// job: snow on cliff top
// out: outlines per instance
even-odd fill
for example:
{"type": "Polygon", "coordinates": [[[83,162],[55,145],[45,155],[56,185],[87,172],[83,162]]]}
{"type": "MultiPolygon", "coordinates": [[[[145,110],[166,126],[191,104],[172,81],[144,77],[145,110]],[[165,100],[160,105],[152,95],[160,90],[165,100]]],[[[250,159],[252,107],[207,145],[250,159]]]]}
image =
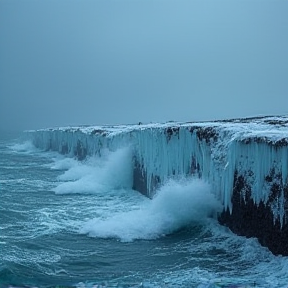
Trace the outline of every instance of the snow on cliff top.
{"type": "Polygon", "coordinates": [[[74,132],[78,131],[87,134],[102,134],[106,136],[114,136],[118,134],[132,132],[132,131],[152,129],[162,129],[182,127],[192,128],[193,127],[206,129],[207,128],[211,128],[216,130],[220,133],[227,133],[232,136],[234,140],[237,139],[242,140],[256,138],[263,139],[274,142],[284,139],[288,144],[288,116],[268,116],[264,117],[259,117],[224,120],[201,122],[178,122],[156,123],[143,124],[115,125],[91,126],[74,126],[42,129],[33,131],[31,130],[26,132],[49,131],[53,131],[74,132]]]}

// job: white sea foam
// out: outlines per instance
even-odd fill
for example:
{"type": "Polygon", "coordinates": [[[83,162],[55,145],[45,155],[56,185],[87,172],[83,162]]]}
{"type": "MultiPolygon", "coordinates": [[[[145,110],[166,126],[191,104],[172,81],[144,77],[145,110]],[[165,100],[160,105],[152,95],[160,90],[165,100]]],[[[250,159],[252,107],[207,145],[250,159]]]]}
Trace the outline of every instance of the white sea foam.
{"type": "Polygon", "coordinates": [[[197,224],[205,222],[209,216],[221,209],[221,206],[214,197],[211,192],[210,186],[206,183],[198,179],[186,180],[178,182],[170,181],[159,190],[153,200],[146,202],[139,209],[126,212],[122,212],[115,214],[109,218],[103,219],[99,218],[95,218],[85,223],[80,231],[82,233],[86,233],[94,237],[110,238],[111,237],[118,238],[124,241],[132,241],[135,239],[154,239],[174,232],[188,225],[197,223],[197,224]]]}
{"type": "Polygon", "coordinates": [[[74,160],[67,163],[61,160],[60,164],[56,164],[56,167],[69,167],[69,169],[59,176],[59,181],[66,181],[58,185],[54,190],[57,194],[78,193],[100,193],[107,192],[114,189],[128,188],[128,189],[132,187],[132,155],[129,147],[120,149],[115,152],[110,152],[105,158],[93,157],[82,163],[74,160]]]}
{"type": "Polygon", "coordinates": [[[54,159],[54,163],[51,165],[49,165],[51,169],[56,170],[67,170],[72,168],[77,165],[78,165],[79,162],[76,159],[72,158],[63,158],[59,159],[59,157],[55,158],[54,159]]]}
{"type": "MultiPolygon", "coordinates": [[[[119,126],[87,127],[71,127],[39,130],[35,132],[30,131],[29,135],[37,147],[45,150],[62,151],[65,146],[69,155],[74,155],[80,145],[89,155],[101,154],[106,149],[113,151],[128,144],[133,146],[135,160],[145,170],[147,195],[153,196],[154,189],[152,180],[156,174],[162,184],[173,176],[179,176],[197,174],[212,185],[213,191],[220,199],[226,209],[232,210],[231,194],[233,190],[234,173],[237,169],[238,176],[244,176],[247,184],[251,189],[251,197],[257,206],[262,200],[265,204],[269,197],[272,183],[267,185],[266,177],[275,171],[275,175],[281,173],[283,186],[287,185],[288,164],[288,155],[287,146],[280,144],[287,141],[287,117],[266,117],[258,118],[218,122],[184,123],[174,123],[119,126]]],[[[274,202],[269,205],[275,221],[279,218],[281,225],[284,224],[285,208],[283,188],[281,194],[274,202]]]]}
{"type": "MultiPolygon", "coordinates": [[[[80,271],[88,281],[76,287],[93,287],[97,285],[89,284],[91,263],[97,264],[104,252],[105,265],[99,266],[100,276],[107,280],[107,287],[120,287],[123,279],[123,287],[131,287],[126,281],[138,282],[132,287],[195,287],[199,288],[228,287],[287,288],[288,257],[274,256],[267,249],[260,246],[256,239],[249,239],[232,234],[227,228],[219,226],[216,221],[205,221],[208,215],[213,214],[219,206],[211,194],[209,185],[199,180],[183,181],[178,182],[170,181],[160,190],[152,201],[136,192],[126,189],[107,190],[118,182],[125,187],[125,169],[131,165],[131,157],[120,150],[101,159],[93,157],[83,163],[71,158],[66,159],[50,152],[36,155],[46,158],[50,154],[56,162],[42,165],[59,171],[42,170],[37,175],[37,169],[26,169],[27,162],[20,162],[16,165],[25,169],[27,177],[21,175],[16,179],[2,179],[0,182],[10,184],[2,192],[9,197],[3,197],[1,204],[6,211],[12,212],[15,221],[7,223],[1,228],[1,243],[4,252],[0,256],[2,262],[8,267],[16,264],[34,271],[32,276],[36,279],[39,271],[30,267],[40,267],[40,272],[48,277],[47,282],[54,280],[67,272],[67,278],[61,278],[70,283],[72,274],[76,276],[75,259],[86,258],[81,263],[80,271]],[[63,173],[59,180],[70,184],[73,191],[80,193],[77,189],[78,181],[84,181],[89,172],[92,178],[87,182],[103,184],[104,194],[96,194],[94,190],[92,194],[58,196],[46,193],[54,182],[54,175],[63,173]],[[205,226],[197,227],[196,238],[193,229],[184,229],[184,238],[176,234],[168,238],[151,241],[124,243],[99,239],[76,238],[75,230],[97,237],[114,237],[123,241],[157,238],[190,224],[204,222],[205,226]],[[20,185],[27,183],[30,188],[25,193],[25,202],[21,201],[21,193],[10,197],[10,188],[14,186],[16,192],[20,185]],[[108,181],[112,171],[114,184],[108,186],[108,181]],[[116,280],[112,271],[121,271],[121,275],[115,273],[116,280]],[[132,267],[125,266],[132,259],[132,267]],[[10,245],[15,239],[19,245],[10,245]],[[53,242],[53,251],[48,249],[53,242]],[[73,261],[71,271],[69,259],[73,261]],[[77,240],[77,245],[69,245],[77,240]],[[8,205],[8,211],[3,205],[8,205]],[[137,267],[146,267],[141,270],[137,267]]],[[[31,157],[31,167],[38,167],[40,161],[35,157],[31,157]]],[[[11,168],[15,169],[15,161],[10,161],[11,168]]],[[[103,280],[97,286],[103,285],[103,280]]]]}
{"type": "Polygon", "coordinates": [[[29,141],[26,141],[22,143],[18,143],[10,146],[10,150],[11,149],[16,152],[20,152],[24,153],[22,152],[30,153],[34,152],[39,151],[33,144],[31,140],[27,140],[29,141]]]}

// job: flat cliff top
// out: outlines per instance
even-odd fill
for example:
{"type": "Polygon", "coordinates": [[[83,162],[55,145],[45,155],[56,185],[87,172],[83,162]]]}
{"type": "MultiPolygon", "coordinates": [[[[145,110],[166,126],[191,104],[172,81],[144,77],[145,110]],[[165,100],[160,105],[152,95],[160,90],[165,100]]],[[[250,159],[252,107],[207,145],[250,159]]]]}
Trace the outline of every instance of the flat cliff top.
{"type": "Polygon", "coordinates": [[[138,124],[120,125],[86,126],[88,125],[65,127],[51,128],[36,130],[27,132],[46,131],[81,132],[85,134],[95,135],[96,134],[107,137],[111,137],[123,133],[128,133],[133,131],[154,130],[163,130],[167,132],[171,135],[183,128],[187,128],[192,132],[198,129],[204,131],[208,129],[214,133],[228,136],[232,140],[248,141],[249,139],[258,142],[277,142],[281,141],[281,145],[288,146],[288,116],[267,116],[263,117],[256,117],[235,119],[211,121],[195,122],[174,122],[172,121],[164,123],[154,123],[144,124],[140,122],[138,124]]]}

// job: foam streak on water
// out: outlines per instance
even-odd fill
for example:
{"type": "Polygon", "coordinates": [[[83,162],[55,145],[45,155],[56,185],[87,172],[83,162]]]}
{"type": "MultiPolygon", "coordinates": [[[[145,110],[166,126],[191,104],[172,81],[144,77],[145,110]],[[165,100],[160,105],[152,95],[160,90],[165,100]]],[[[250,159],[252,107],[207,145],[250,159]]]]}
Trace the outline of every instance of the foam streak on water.
{"type": "Polygon", "coordinates": [[[49,287],[62,286],[92,287],[96,285],[106,287],[257,287],[288,288],[288,258],[273,255],[255,240],[237,236],[218,224],[214,217],[221,207],[214,197],[210,185],[197,179],[181,179],[168,181],[157,193],[153,200],[148,199],[131,189],[131,152],[129,148],[121,149],[113,153],[107,153],[101,158],[94,157],[82,162],[55,154],[36,150],[28,143],[13,146],[11,142],[1,140],[0,145],[0,185],[1,191],[0,214],[0,287],[17,286],[49,287]]]}

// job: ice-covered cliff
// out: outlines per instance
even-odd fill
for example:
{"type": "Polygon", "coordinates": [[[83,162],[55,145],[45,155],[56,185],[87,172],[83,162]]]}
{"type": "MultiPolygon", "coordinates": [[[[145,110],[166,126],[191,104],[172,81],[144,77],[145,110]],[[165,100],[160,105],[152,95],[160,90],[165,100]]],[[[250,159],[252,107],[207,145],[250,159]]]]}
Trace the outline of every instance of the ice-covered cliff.
{"type": "Polygon", "coordinates": [[[210,183],[218,199],[223,203],[224,209],[218,220],[239,234],[250,236],[256,236],[262,244],[268,246],[273,252],[288,255],[288,117],[256,117],[256,118],[194,123],[185,123],[171,122],[163,124],[127,125],[123,126],[77,127],[47,129],[28,132],[35,146],[47,150],[52,150],[72,156],[77,156],[81,161],[88,155],[100,155],[107,149],[113,151],[124,146],[130,146],[133,152],[131,162],[134,168],[133,188],[152,198],[156,188],[171,177],[181,177],[191,175],[204,179],[210,183]]]}

